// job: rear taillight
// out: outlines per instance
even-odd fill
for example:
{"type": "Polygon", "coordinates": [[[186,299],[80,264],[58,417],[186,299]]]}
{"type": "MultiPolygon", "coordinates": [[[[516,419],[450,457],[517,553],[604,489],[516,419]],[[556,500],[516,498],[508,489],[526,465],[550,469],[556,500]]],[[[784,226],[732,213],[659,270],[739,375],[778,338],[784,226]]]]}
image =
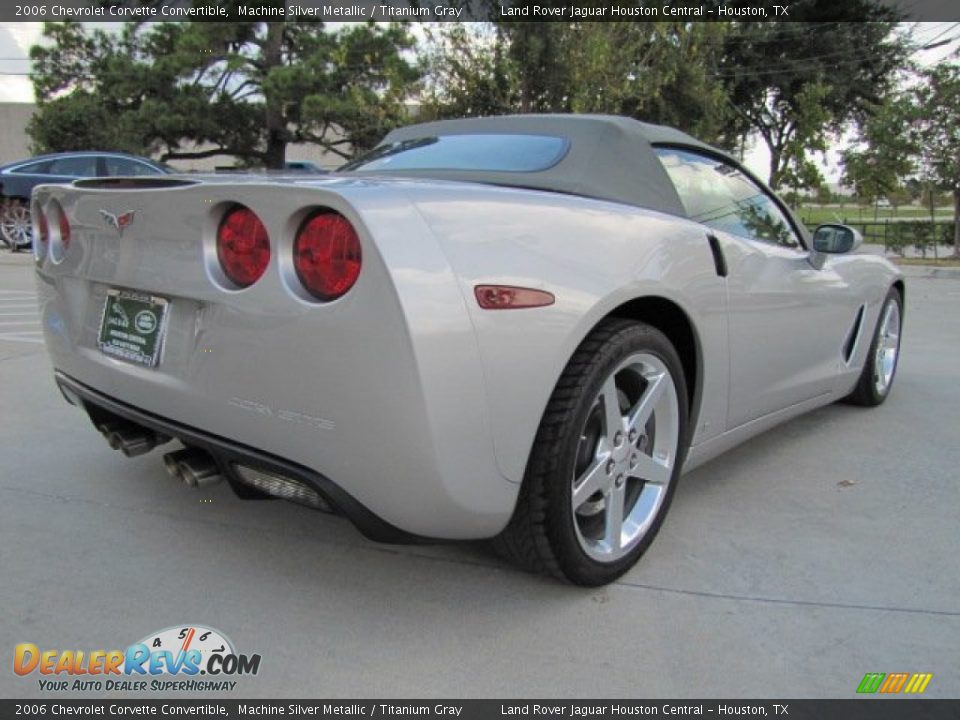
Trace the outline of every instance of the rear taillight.
{"type": "Polygon", "coordinates": [[[362,262],[361,245],[356,231],[346,218],[332,210],[322,210],[308,217],[300,227],[294,240],[293,257],[295,271],[304,288],[321,301],[332,301],[342,296],[352,288],[360,273],[362,262]]]}
{"type": "Polygon", "coordinates": [[[37,228],[41,242],[37,257],[44,253],[49,248],[50,258],[55,264],[64,260],[71,240],[71,227],[65,211],[61,204],[55,199],[51,199],[37,215],[37,228]]]}
{"type": "Polygon", "coordinates": [[[224,215],[218,228],[216,242],[218,259],[227,278],[236,285],[242,288],[250,286],[262,276],[268,265],[270,258],[270,245],[266,228],[254,212],[248,208],[241,206],[236,206],[224,215]]]}
{"type": "Polygon", "coordinates": [[[31,211],[32,220],[33,250],[34,257],[37,262],[42,261],[46,256],[49,249],[49,223],[42,209],[38,204],[34,204],[31,211]]]}
{"type": "Polygon", "coordinates": [[[49,241],[49,224],[45,215],[39,208],[36,213],[37,221],[37,230],[40,242],[44,245],[47,245],[49,241]]]}
{"type": "Polygon", "coordinates": [[[71,238],[71,227],[65,211],[60,207],[57,214],[58,218],[59,236],[63,251],[67,250],[69,246],[71,238]]]}

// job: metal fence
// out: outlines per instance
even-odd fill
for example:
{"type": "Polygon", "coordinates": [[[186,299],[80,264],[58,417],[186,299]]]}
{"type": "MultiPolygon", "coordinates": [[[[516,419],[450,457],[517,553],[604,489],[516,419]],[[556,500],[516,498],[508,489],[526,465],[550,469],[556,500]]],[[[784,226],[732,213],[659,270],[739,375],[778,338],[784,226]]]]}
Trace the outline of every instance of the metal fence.
{"type": "MultiPolygon", "coordinates": [[[[903,256],[909,249],[924,257],[931,253],[935,257],[940,254],[939,248],[952,248],[954,241],[954,223],[950,221],[910,220],[887,220],[866,222],[843,219],[842,222],[860,231],[865,243],[882,244],[887,252],[892,252],[903,256]]],[[[809,226],[812,232],[815,226],[809,226]]]]}

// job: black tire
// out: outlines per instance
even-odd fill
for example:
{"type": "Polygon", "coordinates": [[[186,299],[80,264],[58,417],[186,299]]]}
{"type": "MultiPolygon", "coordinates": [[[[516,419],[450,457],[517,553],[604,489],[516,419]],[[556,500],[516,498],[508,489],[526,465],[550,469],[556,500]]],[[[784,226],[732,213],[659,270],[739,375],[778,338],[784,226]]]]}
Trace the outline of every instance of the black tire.
{"type": "Polygon", "coordinates": [[[0,198],[0,243],[6,248],[11,248],[11,245],[7,238],[7,233],[2,228],[2,222],[5,218],[8,203],[11,202],[6,198],[0,198]]]}
{"type": "Polygon", "coordinates": [[[549,401],[536,436],[515,510],[508,526],[494,541],[494,547],[502,555],[533,572],[543,572],[579,585],[596,586],[612,582],[634,565],[652,542],[669,508],[687,449],[687,392],[682,363],[674,347],[662,332],[646,324],[622,319],[611,319],[600,324],[581,344],[567,365],[549,401]],[[588,555],[578,538],[572,492],[581,438],[601,387],[623,361],[637,353],[655,356],[669,372],[676,392],[675,420],[677,433],[673,467],[660,505],[648,527],[624,557],[602,562],[588,555]]]}
{"type": "Polygon", "coordinates": [[[866,407],[873,407],[882,404],[888,397],[894,381],[899,359],[900,337],[902,333],[903,301],[898,289],[894,287],[889,290],[878,317],[877,324],[873,332],[869,351],[860,377],[853,391],[843,400],[847,403],[866,407]],[[895,305],[899,324],[896,343],[897,347],[892,373],[884,388],[878,387],[877,376],[878,371],[877,354],[878,345],[882,340],[884,319],[891,304],[895,305]]]}

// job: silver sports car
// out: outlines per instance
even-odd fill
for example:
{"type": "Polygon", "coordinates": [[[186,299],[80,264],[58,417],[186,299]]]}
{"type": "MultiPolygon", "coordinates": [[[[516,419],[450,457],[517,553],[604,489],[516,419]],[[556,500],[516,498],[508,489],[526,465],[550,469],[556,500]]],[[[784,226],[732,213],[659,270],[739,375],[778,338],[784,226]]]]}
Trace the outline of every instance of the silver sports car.
{"type": "Polygon", "coordinates": [[[607,583],[625,572],[649,546],[665,517],[680,473],[801,412],[841,399],[868,406],[882,404],[895,380],[905,286],[896,269],[881,257],[855,253],[859,234],[843,225],[824,225],[809,236],[781,201],[734,159],[676,130],[615,117],[550,115],[487,118],[414,125],[391,133],[370,154],[329,176],[105,178],[38,187],[33,196],[36,265],[46,343],[64,396],[87,412],[111,446],[133,456],[176,438],[184,447],[163,457],[171,474],[192,486],[226,480],[242,498],[280,497],[345,515],[367,536],[384,541],[492,538],[501,551],[526,566],[588,585],[607,583]]]}

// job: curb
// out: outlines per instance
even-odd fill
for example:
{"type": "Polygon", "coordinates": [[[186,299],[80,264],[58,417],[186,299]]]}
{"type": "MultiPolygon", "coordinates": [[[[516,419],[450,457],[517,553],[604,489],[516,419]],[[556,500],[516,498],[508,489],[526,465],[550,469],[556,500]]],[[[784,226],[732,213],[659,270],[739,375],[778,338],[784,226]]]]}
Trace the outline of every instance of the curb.
{"type": "Polygon", "coordinates": [[[0,249],[0,265],[7,266],[21,266],[33,264],[33,252],[29,250],[16,253],[12,253],[7,248],[0,249]]]}
{"type": "Polygon", "coordinates": [[[909,265],[897,265],[898,270],[906,277],[936,279],[960,279],[960,268],[940,267],[909,265]]]}

